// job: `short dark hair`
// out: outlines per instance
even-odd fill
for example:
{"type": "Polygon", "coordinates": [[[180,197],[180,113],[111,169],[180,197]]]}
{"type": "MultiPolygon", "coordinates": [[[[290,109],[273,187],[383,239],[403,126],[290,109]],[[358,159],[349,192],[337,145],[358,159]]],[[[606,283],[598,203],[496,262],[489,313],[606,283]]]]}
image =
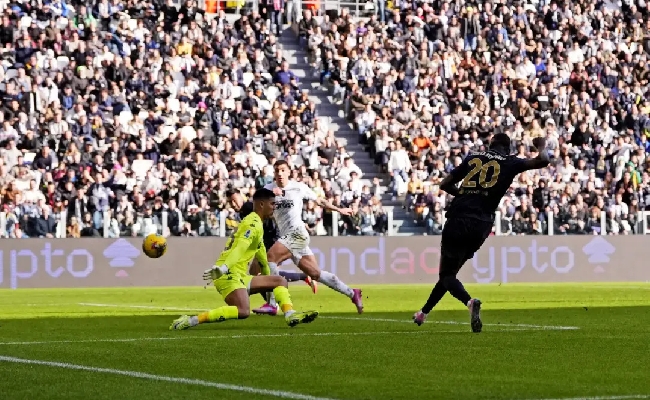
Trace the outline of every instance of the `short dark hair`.
{"type": "Polygon", "coordinates": [[[496,133],[492,138],[490,142],[490,149],[501,149],[509,153],[511,146],[511,140],[509,136],[505,133],[496,133]]]}
{"type": "Polygon", "coordinates": [[[230,189],[225,192],[226,198],[230,199],[233,195],[237,194],[241,194],[239,190],[235,189],[230,189]]]}
{"type": "Polygon", "coordinates": [[[286,160],[277,160],[274,164],[274,169],[279,167],[283,165],[286,165],[288,167],[290,166],[286,160]]]}
{"type": "Polygon", "coordinates": [[[259,201],[268,200],[274,198],[275,198],[275,194],[270,190],[265,188],[261,188],[257,190],[256,190],[253,196],[253,201],[259,201]]]}
{"type": "Polygon", "coordinates": [[[243,204],[239,211],[239,215],[241,219],[245,218],[247,216],[251,213],[253,212],[254,208],[253,203],[249,201],[243,204]]]}

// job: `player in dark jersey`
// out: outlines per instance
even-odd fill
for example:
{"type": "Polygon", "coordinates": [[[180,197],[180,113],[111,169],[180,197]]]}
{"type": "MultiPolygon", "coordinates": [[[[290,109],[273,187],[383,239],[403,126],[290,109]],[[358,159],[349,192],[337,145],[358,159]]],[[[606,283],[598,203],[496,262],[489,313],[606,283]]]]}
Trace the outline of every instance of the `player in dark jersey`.
{"type": "MultiPolygon", "coordinates": [[[[244,202],[243,198],[240,193],[236,191],[232,191],[227,194],[233,208],[239,215],[240,221],[253,211],[253,202],[244,202]]],[[[264,237],[263,241],[266,249],[270,249],[279,237],[276,225],[274,220],[271,217],[263,222],[264,237]]],[[[278,275],[282,276],[289,282],[304,281],[311,286],[315,294],[318,285],[310,283],[311,278],[302,272],[295,272],[291,271],[277,270],[278,275]]],[[[249,273],[254,276],[261,273],[259,265],[255,258],[251,264],[249,273]]],[[[262,297],[267,301],[267,293],[261,293],[262,297]]],[[[273,267],[277,269],[277,265],[273,267]]]]}
{"type": "Polygon", "coordinates": [[[446,222],[443,228],[440,253],[439,280],[433,289],[424,307],[412,317],[416,325],[422,325],[431,311],[447,292],[467,306],[470,313],[472,331],[478,333],[483,329],[480,315],[481,301],[471,297],[456,276],[465,262],[473,257],[475,252],[480,248],[492,231],[496,211],[502,198],[510,187],[515,177],[524,171],[546,167],[549,163],[549,156],[545,148],[546,144],[544,138],[536,138],[533,142],[539,154],[536,158],[522,159],[510,154],[510,137],[506,134],[500,133],[493,136],[488,151],[484,152],[471,153],[440,183],[440,188],[454,197],[446,213],[446,222]]]}

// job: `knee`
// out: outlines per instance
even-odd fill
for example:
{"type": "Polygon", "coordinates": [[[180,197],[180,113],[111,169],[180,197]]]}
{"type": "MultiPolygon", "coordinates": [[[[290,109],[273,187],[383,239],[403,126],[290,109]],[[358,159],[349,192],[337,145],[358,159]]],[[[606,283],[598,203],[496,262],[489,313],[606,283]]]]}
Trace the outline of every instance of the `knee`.
{"type": "Polygon", "coordinates": [[[274,281],[273,283],[275,287],[283,287],[288,288],[288,283],[286,279],[284,277],[280,276],[274,276],[274,281]]]}
{"type": "Polygon", "coordinates": [[[310,277],[312,279],[317,281],[320,279],[321,275],[321,271],[317,268],[314,267],[310,265],[306,265],[304,269],[302,269],[304,273],[310,277]]]}
{"type": "Polygon", "coordinates": [[[238,307],[238,319],[247,319],[250,315],[250,309],[248,308],[244,308],[238,307]]]}
{"type": "Polygon", "coordinates": [[[439,277],[440,280],[446,288],[449,284],[456,279],[456,275],[452,274],[440,274],[439,277]]]}

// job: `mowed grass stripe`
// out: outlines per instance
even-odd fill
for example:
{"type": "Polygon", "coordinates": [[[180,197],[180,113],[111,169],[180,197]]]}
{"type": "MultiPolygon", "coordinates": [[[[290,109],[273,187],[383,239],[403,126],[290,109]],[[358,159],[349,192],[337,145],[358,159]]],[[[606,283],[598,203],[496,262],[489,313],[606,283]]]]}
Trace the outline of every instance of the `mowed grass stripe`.
{"type": "Polygon", "coordinates": [[[28,359],[4,356],[0,356],[0,362],[43,366],[104,374],[118,375],[133,378],[164,382],[207,387],[223,390],[241,392],[260,395],[271,396],[279,398],[299,400],[336,400],[331,398],[318,397],[291,392],[275,390],[270,390],[246,386],[236,385],[195,379],[183,378],[152,374],[134,371],[94,367],[68,363],[28,359]]]}
{"type": "Polygon", "coordinates": [[[612,396],[599,396],[577,397],[564,398],[544,399],[528,399],[531,400],[621,400],[644,399],[650,399],[650,395],[614,395],[612,396]]]}
{"type": "MultiPolygon", "coordinates": [[[[153,337],[131,338],[117,338],[74,340],[31,341],[22,341],[0,342],[0,346],[23,346],[49,344],[67,344],[96,343],[124,343],[146,341],[202,340],[246,339],[253,338],[280,338],[303,337],[353,336],[397,335],[414,335],[430,333],[468,333],[467,329],[459,330],[426,330],[403,331],[355,332],[326,332],[304,333],[266,334],[259,334],[204,336],[185,336],[153,337]]],[[[538,329],[522,328],[516,328],[514,329],[504,329],[492,332],[533,331],[538,329]]]]}
{"type": "MultiPolygon", "coordinates": [[[[79,303],[77,305],[93,307],[122,308],[166,310],[194,312],[202,312],[206,309],[187,308],[171,306],[171,307],[139,305],[126,305],[99,303],[79,303]]],[[[484,323],[483,326],[515,327],[520,328],[527,328],[543,330],[577,330],[581,328],[573,326],[542,325],[507,323],[484,323]]],[[[406,319],[390,319],[366,317],[354,317],[324,316],[320,315],[319,319],[327,319],[350,320],[398,323],[414,323],[410,320],[406,319]]],[[[433,320],[428,322],[438,324],[463,325],[469,325],[469,322],[449,321],[437,321],[433,320]]]]}

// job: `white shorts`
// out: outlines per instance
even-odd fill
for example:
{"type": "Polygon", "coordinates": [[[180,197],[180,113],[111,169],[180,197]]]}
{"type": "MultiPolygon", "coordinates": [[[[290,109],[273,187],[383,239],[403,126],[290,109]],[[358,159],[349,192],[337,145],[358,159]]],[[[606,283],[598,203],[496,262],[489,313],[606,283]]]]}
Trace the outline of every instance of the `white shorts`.
{"type": "Polygon", "coordinates": [[[300,260],[304,257],[314,255],[309,246],[310,242],[310,237],[306,229],[296,229],[286,233],[279,238],[276,242],[280,243],[290,251],[293,262],[297,265],[300,260]]]}

